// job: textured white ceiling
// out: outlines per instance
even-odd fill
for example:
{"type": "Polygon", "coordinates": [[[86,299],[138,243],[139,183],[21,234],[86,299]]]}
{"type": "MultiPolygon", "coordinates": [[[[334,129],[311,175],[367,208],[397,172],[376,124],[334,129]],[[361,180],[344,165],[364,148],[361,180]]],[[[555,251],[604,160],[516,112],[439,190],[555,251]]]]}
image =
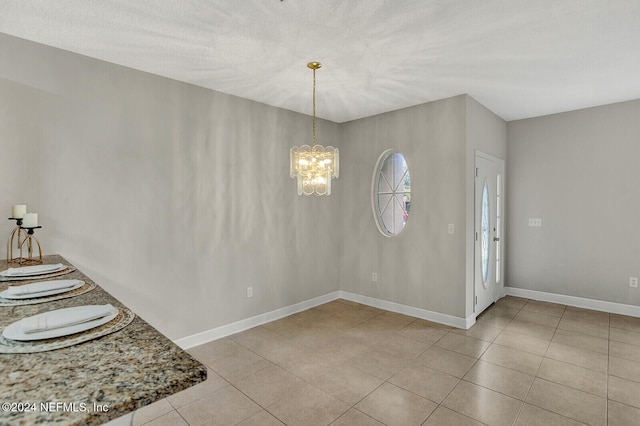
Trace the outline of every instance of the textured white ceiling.
{"type": "Polygon", "coordinates": [[[469,94],[503,118],[511,120],[640,98],[640,0],[215,0],[0,0],[0,32],[212,89],[307,114],[311,114],[312,72],[305,64],[313,60],[324,63],[317,73],[317,115],[338,123],[465,93],[469,94]]]}

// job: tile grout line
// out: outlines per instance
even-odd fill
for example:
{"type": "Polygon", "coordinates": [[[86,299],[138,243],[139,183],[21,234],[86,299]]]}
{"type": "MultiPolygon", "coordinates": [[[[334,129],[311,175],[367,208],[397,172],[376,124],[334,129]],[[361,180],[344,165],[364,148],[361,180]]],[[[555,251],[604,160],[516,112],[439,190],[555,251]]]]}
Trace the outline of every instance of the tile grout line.
{"type": "MultiPolygon", "coordinates": [[[[536,378],[538,378],[538,374],[546,356],[548,349],[557,329],[557,325],[554,332],[554,333],[545,351],[545,355],[543,355],[540,363],[537,368],[530,386],[523,400],[523,403],[518,414],[514,423],[515,424],[520,416],[524,408],[525,404],[527,404],[527,399],[535,382],[536,378]]],[[[545,410],[541,407],[537,407],[539,408],[545,410]]],[[[561,322],[559,320],[558,324],[561,322]]],[[[533,406],[535,405],[530,404],[533,406]]]]}
{"type": "MultiPolygon", "coordinates": [[[[509,323],[507,323],[500,333],[494,340],[491,344],[483,354],[484,355],[489,348],[494,345],[502,346],[495,342],[498,338],[515,319],[522,310],[526,304],[531,299],[527,299],[527,300],[518,311],[518,312],[514,317],[510,319],[509,323]]],[[[533,384],[533,380],[531,385],[527,391],[527,393],[523,399],[518,411],[518,412],[514,418],[512,425],[516,424],[522,412],[527,397],[533,384]]],[[[517,371],[516,369],[511,371],[517,371]]],[[[535,381],[535,375],[534,378],[535,381]]],[[[513,349],[515,348],[510,348],[513,349]]],[[[496,365],[498,364],[493,364],[496,365]]],[[[505,368],[507,367],[502,367],[505,368]]]]}
{"type": "MultiPolygon", "coordinates": [[[[381,384],[376,387],[354,403],[347,403],[318,387],[309,381],[304,379],[299,376],[267,358],[259,354],[252,349],[239,342],[235,342],[243,348],[269,363],[269,365],[281,368],[288,373],[301,380],[306,384],[315,388],[349,407],[337,417],[330,422],[334,423],[344,416],[352,408],[370,418],[374,417],[360,410],[355,406],[378,390],[382,386],[386,384],[396,387],[411,394],[429,401],[436,402],[412,391],[389,381],[399,373],[413,364],[421,365],[426,368],[432,368],[417,362],[419,357],[432,348],[438,348],[444,350],[452,350],[435,345],[447,336],[455,334],[458,337],[465,337],[488,343],[488,345],[476,358],[474,355],[474,361],[461,378],[456,377],[457,382],[447,393],[426,418],[423,423],[428,421],[436,410],[438,410],[441,406],[449,410],[443,403],[460,384],[463,381],[470,383],[508,397],[518,400],[518,398],[493,390],[482,385],[478,385],[464,378],[471,370],[477,366],[479,361],[483,361],[482,358],[491,347],[495,345],[504,347],[513,350],[520,350],[507,346],[501,345],[495,342],[501,334],[505,332],[507,327],[516,320],[517,315],[523,312],[531,312],[540,315],[545,315],[549,316],[549,314],[526,310],[524,306],[532,300],[528,299],[520,309],[506,308],[517,312],[512,318],[505,318],[505,327],[500,327],[486,326],[500,329],[500,333],[491,341],[484,340],[474,336],[470,336],[460,333],[456,333],[456,329],[452,328],[446,329],[444,334],[435,340],[426,341],[403,335],[399,333],[418,321],[418,317],[397,329],[390,331],[388,335],[381,339],[375,339],[374,343],[363,345],[369,348],[375,347],[376,345],[392,336],[401,337],[419,343],[426,343],[429,345],[421,351],[418,355],[409,359],[399,370],[394,372],[391,376],[383,380],[381,384]]],[[[566,304],[559,319],[558,324],[554,327],[554,331],[547,343],[545,350],[543,355],[534,354],[542,359],[535,372],[532,383],[523,399],[514,421],[515,423],[519,419],[523,411],[526,401],[530,394],[536,379],[547,381],[556,385],[565,386],[569,389],[580,391],[602,398],[601,396],[578,388],[551,380],[545,379],[539,376],[542,367],[542,363],[546,360],[551,360],[566,364],[583,368],[590,371],[602,372],[601,371],[559,360],[555,360],[547,356],[550,346],[559,330],[561,330],[560,325],[568,311],[566,304]]],[[[609,366],[611,355],[610,356],[612,342],[611,337],[611,328],[619,328],[613,326],[609,316],[609,321],[607,345],[607,352],[605,373],[607,381],[607,386],[605,412],[605,425],[608,421],[609,397],[609,389],[610,370],[609,366]]],[[[344,330],[329,328],[331,332],[331,336],[342,334],[345,330],[349,330],[355,329],[368,321],[379,318],[389,312],[384,310],[371,317],[366,320],[351,324],[344,330]]],[[[256,401],[240,390],[238,387],[221,376],[224,381],[265,411],[280,421],[280,419],[256,401]]],[[[317,319],[317,321],[324,321],[352,308],[348,305],[345,309],[325,315],[317,319]]],[[[342,365],[359,356],[357,352],[349,357],[345,360],[340,361],[335,365],[342,365]]],[[[566,330],[567,332],[582,336],[599,338],[596,336],[577,331],[566,330]]],[[[515,369],[502,366],[488,361],[484,361],[490,364],[502,367],[508,370],[524,374],[528,374],[515,369]]],[[[545,408],[535,406],[539,409],[569,419],[570,417],[549,410],[545,408]]],[[[588,350],[579,346],[567,345],[570,348],[597,353],[602,353],[588,350]]],[[[291,340],[292,336],[287,336],[271,331],[287,340],[291,340]]],[[[535,322],[521,321],[527,324],[539,325],[549,327],[543,324],[539,324],[535,322]]],[[[178,410],[170,404],[173,410],[186,422],[178,410]]],[[[454,410],[452,411],[456,414],[468,418],[472,418],[454,410]]],[[[598,325],[594,322],[580,320],[579,322],[598,325]]],[[[468,357],[467,353],[455,351],[451,352],[463,355],[468,357]]],[[[434,370],[451,376],[449,373],[436,369],[434,370]]],[[[621,402],[620,404],[634,408],[636,407],[621,402]]],[[[331,369],[318,375],[318,377],[328,373],[331,369]]],[[[535,338],[535,336],[521,334],[524,336],[535,338]]],[[[285,398],[292,394],[288,394],[277,401],[285,398]]],[[[210,395],[203,395],[200,399],[205,398],[210,395]]],[[[360,370],[364,373],[369,374],[366,371],[360,370]]],[[[359,369],[353,365],[353,368],[359,369]]],[[[154,422],[153,418],[150,422],[154,422]]],[[[263,368],[270,368],[268,366],[263,368]]],[[[257,372],[251,373],[256,374],[257,372]]],[[[246,419],[240,420],[245,421],[246,419]]]]}
{"type": "MultiPolygon", "coordinates": [[[[566,305],[563,311],[563,315],[560,317],[560,321],[556,327],[553,335],[546,350],[541,363],[535,376],[534,381],[537,379],[545,381],[552,383],[572,389],[588,393],[597,397],[599,396],[582,390],[574,388],[565,384],[557,382],[543,378],[538,375],[543,363],[545,359],[550,359],[558,362],[562,362],[564,361],[554,360],[546,356],[547,353],[555,335],[559,329],[560,322],[561,322],[567,309],[566,305]]],[[[578,422],[583,423],[580,420],[572,418],[556,412],[551,411],[545,408],[534,405],[538,408],[578,422]]],[[[606,426],[608,421],[607,414],[608,400],[608,396],[605,402],[605,426],[606,426]]],[[[533,386],[533,382],[532,385],[527,395],[528,396],[533,386]]],[[[608,383],[608,368],[607,370],[607,385],[608,383]]],[[[607,355],[607,369],[608,367],[608,353],[607,355]]],[[[607,396],[608,394],[608,385],[607,387],[607,396]]],[[[573,364],[566,363],[566,364],[573,365],[573,364]]],[[[583,334],[581,333],[574,333],[577,334],[583,334]]],[[[568,345],[566,345],[572,347],[574,346],[568,345]]],[[[577,349],[583,349],[582,347],[577,349]]]]}
{"type": "MultiPolygon", "coordinates": [[[[278,367],[297,378],[303,381],[306,385],[314,387],[317,390],[326,394],[330,397],[350,407],[342,413],[330,423],[333,423],[346,414],[352,408],[360,412],[355,406],[356,405],[367,397],[385,383],[388,383],[384,381],[370,392],[354,404],[350,404],[337,398],[320,388],[282,366],[269,359],[265,358],[251,349],[239,343],[240,345],[273,365],[278,367]]],[[[260,407],[279,421],[286,425],[285,421],[253,399],[248,395],[243,392],[234,385],[230,383],[228,383],[260,407]]],[[[381,312],[376,315],[366,320],[359,322],[350,328],[356,328],[360,325],[368,321],[379,317],[386,312],[381,312]]],[[[269,405],[272,405],[290,396],[294,392],[291,392],[269,405]]],[[[323,320],[344,311],[345,310],[327,315],[323,318],[319,320],[323,320]]],[[[358,356],[358,353],[348,359],[350,360],[358,356]]],[[[290,337],[279,335],[284,338],[291,339],[290,337]]],[[[414,319],[410,324],[416,321],[418,319],[414,319]]],[[[323,376],[326,372],[320,375],[317,377],[323,376]]],[[[367,413],[362,413],[370,417],[367,413]]],[[[376,344],[368,346],[370,347],[376,344]]]]}

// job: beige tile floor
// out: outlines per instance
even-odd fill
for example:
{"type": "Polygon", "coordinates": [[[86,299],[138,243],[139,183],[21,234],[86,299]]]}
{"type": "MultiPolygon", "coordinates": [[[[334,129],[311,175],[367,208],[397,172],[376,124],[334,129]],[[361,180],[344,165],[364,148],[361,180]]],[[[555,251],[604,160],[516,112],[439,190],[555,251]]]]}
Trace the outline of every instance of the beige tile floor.
{"type": "Polygon", "coordinates": [[[640,425],[640,319],[507,296],[500,300],[479,317],[477,322],[470,330],[461,330],[343,300],[337,300],[238,334],[193,348],[189,351],[209,368],[207,381],[139,410],[134,417],[134,425],[330,425],[518,425],[640,425]]]}

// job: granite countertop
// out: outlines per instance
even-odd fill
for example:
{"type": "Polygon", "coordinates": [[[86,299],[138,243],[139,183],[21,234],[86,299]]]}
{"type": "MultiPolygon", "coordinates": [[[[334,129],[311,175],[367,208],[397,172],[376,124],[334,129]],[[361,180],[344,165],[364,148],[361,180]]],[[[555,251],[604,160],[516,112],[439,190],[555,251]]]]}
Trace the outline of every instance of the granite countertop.
{"type": "MultiPolygon", "coordinates": [[[[204,366],[136,315],[131,324],[119,331],[78,345],[46,352],[27,354],[0,354],[0,424],[23,425],[54,423],[61,425],[99,425],[126,414],[146,405],[206,380],[207,370],[204,366]]],[[[70,298],[38,304],[6,307],[0,305],[0,330],[22,318],[48,311],[67,307],[109,303],[116,307],[126,307],[98,285],[92,291],[70,298]]],[[[76,271],[54,279],[80,279],[90,283],[94,282],[80,271],[76,271]]],[[[57,263],[71,264],[59,255],[43,256],[44,264],[57,263]]],[[[0,282],[0,292],[6,289],[10,282],[0,282]]],[[[7,261],[1,260],[0,271],[7,269],[7,261]]]]}

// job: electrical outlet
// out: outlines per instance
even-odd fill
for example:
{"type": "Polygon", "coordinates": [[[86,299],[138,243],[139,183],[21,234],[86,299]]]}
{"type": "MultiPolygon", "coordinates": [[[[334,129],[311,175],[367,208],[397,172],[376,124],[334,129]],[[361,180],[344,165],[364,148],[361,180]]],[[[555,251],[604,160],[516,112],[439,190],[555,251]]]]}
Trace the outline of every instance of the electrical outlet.
{"type": "Polygon", "coordinates": [[[638,277],[630,277],[629,280],[629,287],[634,288],[638,288],[638,277]]]}
{"type": "Polygon", "coordinates": [[[453,224],[448,224],[448,234],[454,234],[455,230],[455,225],[453,224]]]}
{"type": "Polygon", "coordinates": [[[253,297],[253,288],[251,287],[247,287],[246,292],[246,297],[249,298],[253,297]]]}
{"type": "Polygon", "coordinates": [[[542,218],[529,218],[528,225],[530,227],[542,227],[542,218]]]}
{"type": "Polygon", "coordinates": [[[373,282],[377,282],[378,280],[378,276],[376,272],[373,272],[371,276],[371,281],[373,282]]]}

